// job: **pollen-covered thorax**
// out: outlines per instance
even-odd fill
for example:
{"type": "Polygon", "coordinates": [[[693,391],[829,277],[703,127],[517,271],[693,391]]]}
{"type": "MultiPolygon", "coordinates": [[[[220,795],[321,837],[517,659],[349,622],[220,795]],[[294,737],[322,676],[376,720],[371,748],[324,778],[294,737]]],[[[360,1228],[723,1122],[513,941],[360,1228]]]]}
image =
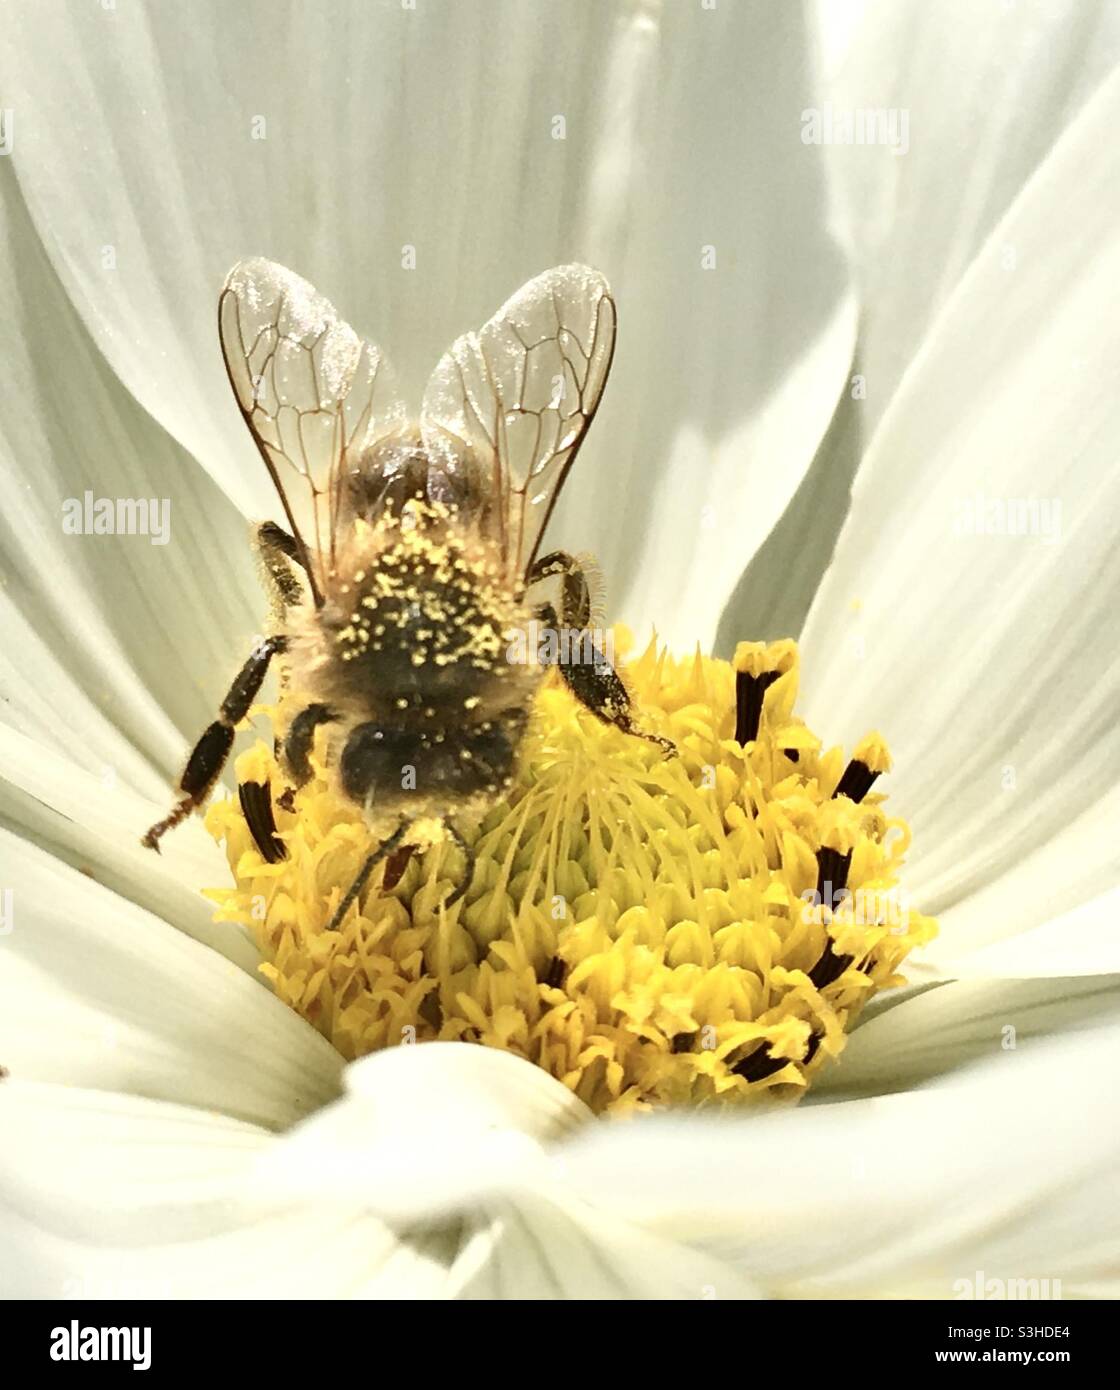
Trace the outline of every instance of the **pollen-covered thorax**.
{"type": "Polygon", "coordinates": [[[347,694],[367,705],[371,698],[399,711],[435,701],[462,704],[511,675],[506,657],[510,632],[520,620],[520,609],[505,578],[496,548],[470,531],[459,532],[453,508],[416,499],[396,513],[390,512],[374,526],[357,519],[344,548],[338,555],[322,612],[318,615],[311,668],[325,684],[320,694],[336,703],[347,694]]]}

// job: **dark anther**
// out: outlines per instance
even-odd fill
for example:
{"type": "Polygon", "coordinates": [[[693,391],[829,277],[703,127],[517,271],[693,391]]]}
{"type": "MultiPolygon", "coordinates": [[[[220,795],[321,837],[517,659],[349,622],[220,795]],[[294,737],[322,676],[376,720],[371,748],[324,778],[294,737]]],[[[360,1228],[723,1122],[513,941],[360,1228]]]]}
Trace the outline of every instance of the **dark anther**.
{"type": "Polygon", "coordinates": [[[831,939],[829,939],[823,952],[816,964],[809,972],[809,978],[816,989],[821,990],[839,978],[855,958],[850,955],[836,953],[831,939]]]}
{"type": "Polygon", "coordinates": [[[850,852],[843,854],[834,849],[823,847],[817,852],[818,872],[817,892],[825,906],[832,908],[834,904],[834,895],[847,886],[847,880],[852,856],[850,852]],[[828,896],[829,888],[833,896],[828,896]]]}
{"type": "Polygon", "coordinates": [[[671,1043],[671,1051],[675,1054],[685,1053],[691,1051],[695,1038],[695,1032],[691,1033],[678,1033],[673,1036],[671,1043]]]}
{"type": "Polygon", "coordinates": [[[764,1045],[749,1056],[733,1066],[731,1071],[748,1082],[754,1082],[767,1078],[787,1065],[789,1059],[777,1058],[770,1054],[768,1047],[764,1045]]]}
{"type": "Polygon", "coordinates": [[[262,856],[267,863],[274,864],[284,860],[289,856],[286,847],[278,837],[274,818],[269,782],[244,782],[239,785],[238,791],[240,803],[247,825],[262,856]]]}
{"type": "Polygon", "coordinates": [[[768,672],[756,677],[746,672],[736,672],[736,721],[735,738],[742,746],[757,739],[765,691],[780,677],[778,672],[768,672]]]}
{"type": "MultiPolygon", "coordinates": [[[[749,1082],[762,1080],[770,1076],[788,1064],[790,1059],[776,1058],[770,1052],[768,1046],[765,1045],[731,1068],[733,1072],[749,1082]]],[[[807,1066],[817,1053],[821,1042],[821,1035],[814,1033],[809,1038],[804,1058],[800,1064],[807,1066]]]]}
{"type": "MultiPolygon", "coordinates": [[[[831,910],[836,906],[836,895],[846,888],[852,855],[827,847],[823,847],[817,852],[818,870],[817,894],[819,902],[831,910]]],[[[836,953],[830,938],[821,956],[809,973],[809,978],[816,989],[822,989],[836,980],[852,962],[853,956],[836,953]]]]}
{"type": "Polygon", "coordinates": [[[799,751],[796,749],[784,749],[785,755],[791,762],[799,763],[799,751]]]}
{"type": "Polygon", "coordinates": [[[411,844],[405,844],[392,853],[387,859],[382,882],[382,890],[386,892],[396,887],[405,873],[416,847],[411,844]]]}
{"type": "Polygon", "coordinates": [[[832,797],[846,796],[856,803],[860,803],[875,781],[879,774],[872,771],[863,761],[852,759],[846,768],[832,797]]]}
{"type": "Polygon", "coordinates": [[[559,956],[552,958],[545,973],[543,982],[547,987],[559,989],[563,981],[565,972],[565,964],[559,956]]]}

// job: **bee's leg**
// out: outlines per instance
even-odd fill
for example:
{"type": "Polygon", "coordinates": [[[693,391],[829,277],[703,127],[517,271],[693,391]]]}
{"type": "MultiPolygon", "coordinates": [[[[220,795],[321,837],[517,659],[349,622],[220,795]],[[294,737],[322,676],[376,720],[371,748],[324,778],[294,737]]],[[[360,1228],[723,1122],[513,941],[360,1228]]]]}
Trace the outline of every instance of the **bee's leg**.
{"type": "Polygon", "coordinates": [[[411,824],[406,818],[392,834],[388,837],[367,857],[357,875],[333,914],[326,930],[334,931],[339,929],[350,907],[362,891],[373,869],[397,848],[411,824]]]}
{"type": "Polygon", "coordinates": [[[476,860],[474,848],[466,842],[462,835],[449,819],[444,819],[444,826],[449,836],[463,853],[465,860],[464,871],[459,885],[444,899],[443,908],[449,908],[463,897],[472,881],[476,860]]]}
{"type": "Polygon", "coordinates": [[[547,578],[562,576],[562,612],[565,623],[581,633],[590,627],[593,609],[591,589],[586,569],[579,559],[564,551],[553,551],[537,559],[531,567],[526,577],[526,585],[531,586],[547,578]]]}
{"type": "Polygon", "coordinates": [[[209,725],[193,748],[179,782],[179,789],[184,795],[165,819],[152,826],[141,840],[144,845],[158,851],[160,837],[185,819],[205,801],[222,770],[233,743],[235,727],[246,715],[263,682],[273,655],[284,649],[287,640],[279,635],[261,641],[236,676],[220,708],[218,719],[209,725]]]}
{"type": "MultiPolygon", "coordinates": [[[[304,590],[294,566],[303,564],[295,538],[273,521],[265,521],[254,528],[253,543],[263,584],[269,599],[273,627],[283,628],[288,612],[302,597],[304,590]]],[[[239,784],[238,794],[247,825],[262,856],[267,863],[277,863],[287,858],[287,848],[277,835],[270,784],[266,781],[239,784]]],[[[280,741],[275,739],[274,752],[280,754],[280,741]]],[[[285,690],[286,680],[281,676],[281,696],[285,690]]]]}
{"type": "MultiPolygon", "coordinates": [[[[321,704],[313,704],[295,715],[282,746],[277,745],[277,755],[281,757],[292,782],[277,800],[285,810],[294,811],[293,797],[296,789],[306,783],[312,775],[309,756],[315,728],[334,719],[334,713],[321,704]]],[[[278,835],[274,815],[270,783],[266,781],[240,783],[238,789],[239,799],[246,822],[260,853],[267,863],[279,863],[288,857],[287,848],[278,835]]]]}
{"type": "Polygon", "coordinates": [[[248,828],[265,862],[272,864],[281,862],[288,857],[287,847],[278,836],[272,803],[270,784],[267,780],[263,782],[241,782],[238,787],[239,800],[248,828]]]}
{"type": "Polygon", "coordinates": [[[322,704],[317,703],[308,706],[299,712],[289,726],[283,747],[283,759],[292,780],[297,788],[305,785],[312,775],[309,759],[315,731],[320,725],[334,721],[337,717],[334,711],[322,704]]]}
{"type": "Polygon", "coordinates": [[[657,744],[671,754],[677,749],[670,740],[643,731],[634,725],[629,692],[603,650],[600,637],[590,626],[593,610],[591,590],[584,567],[575,557],[557,550],[537,560],[527,575],[527,586],[556,575],[562,576],[561,610],[562,626],[551,603],[540,604],[535,610],[538,620],[557,635],[558,655],[556,663],[568,687],[580,702],[599,719],[629,734],[657,744]]]}
{"type": "Polygon", "coordinates": [[[268,521],[255,526],[253,539],[265,586],[273,607],[273,617],[279,622],[288,609],[300,600],[304,593],[303,585],[292,567],[301,564],[301,557],[294,538],[274,522],[268,521]]]}

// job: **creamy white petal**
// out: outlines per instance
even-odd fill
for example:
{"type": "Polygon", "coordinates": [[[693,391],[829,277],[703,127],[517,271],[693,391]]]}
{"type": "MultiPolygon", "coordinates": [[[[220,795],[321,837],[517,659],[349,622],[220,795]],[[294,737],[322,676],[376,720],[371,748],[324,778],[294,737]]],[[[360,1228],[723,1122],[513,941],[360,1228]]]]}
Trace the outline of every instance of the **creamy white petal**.
{"type": "Polygon", "coordinates": [[[758,1290],[729,1264],[615,1218],[588,1203],[553,1191],[546,1195],[526,1190],[510,1201],[485,1203],[482,1216],[471,1219],[472,1233],[466,1238],[450,1272],[450,1286],[457,1299],[565,1299],[739,1300],[760,1298],[758,1290]]]}
{"type": "Polygon", "coordinates": [[[70,762],[66,756],[0,725],[0,817],[19,828],[22,835],[100,883],[168,921],[254,973],[262,958],[245,933],[227,923],[213,922],[214,905],[202,896],[202,887],[220,887],[230,881],[228,863],[197,817],[192,817],[166,843],[160,855],[141,847],[140,838],[145,829],[165,814],[171,793],[153,802],[111,779],[99,778],[70,762]]]}
{"type": "MultiPolygon", "coordinates": [[[[817,78],[789,118],[821,161],[833,195],[834,226],[850,260],[860,306],[860,329],[856,353],[831,426],[790,504],[743,575],[722,616],[717,642],[726,653],[742,638],[782,638],[801,632],[848,508],[852,480],[872,433],[935,317],[1020,189],[1120,55],[1120,12],[1107,0],[879,0],[814,0],[807,11],[818,54],[817,78]]],[[[1009,242],[1002,255],[1017,254],[1009,242]]]]}
{"type": "Polygon", "coordinates": [[[215,342],[214,305],[222,278],[234,260],[258,252],[292,267],[318,284],[356,324],[390,348],[415,388],[453,337],[506,298],[521,271],[538,272],[573,226],[580,173],[594,136],[595,72],[607,48],[612,19],[598,7],[527,14],[516,2],[493,5],[484,26],[464,7],[419,6],[414,10],[251,0],[233,13],[219,0],[204,0],[190,8],[84,10],[51,1],[6,25],[0,67],[20,127],[12,155],[45,244],[88,324],[126,385],[251,514],[271,504],[266,481],[230,397],[215,342]],[[542,71],[554,72],[570,138],[553,140],[552,109],[539,90],[542,71]],[[467,246],[487,248],[478,278],[463,276],[462,254],[467,246]],[[112,277],[101,270],[100,252],[107,243],[116,251],[112,277]],[[73,140],[74,130],[102,132],[102,139],[73,140]],[[416,270],[404,268],[407,247],[415,249],[416,270]],[[502,36],[501,63],[495,63],[494,34],[502,36]],[[424,331],[393,332],[410,323],[424,331]]]}
{"type": "Polygon", "coordinates": [[[1103,974],[1120,971],[1120,839],[1115,830],[1120,821],[1120,787],[1113,787],[1050,838],[999,876],[948,909],[941,917],[939,937],[906,965],[906,975],[915,981],[985,975],[1012,977],[1103,974]]]}
{"type": "Polygon", "coordinates": [[[244,521],[178,445],[122,389],[69,302],[29,220],[8,158],[0,162],[0,318],[5,324],[4,370],[0,377],[0,472],[7,500],[0,542],[5,583],[0,593],[0,719],[88,771],[156,796],[184,757],[187,738],[203,727],[243,657],[255,623],[247,596],[253,584],[244,521]],[[137,522],[141,503],[150,534],[74,534],[63,531],[66,504],[84,528],[88,493],[91,507],[99,498],[129,504],[121,520],[137,522]]]}
{"type": "Polygon", "coordinates": [[[0,939],[0,1060],[13,1077],[122,1091],[218,1110],[265,1125],[283,1127],[333,1098],[343,1063],[327,1042],[242,968],[31,845],[1,830],[5,886],[11,887],[11,930],[0,939]]]}
{"type": "Polygon", "coordinates": [[[9,1081],[0,1088],[0,1110],[7,1139],[0,1160],[0,1241],[5,1249],[0,1288],[6,1297],[154,1298],[211,1298],[436,1297],[447,1292],[446,1270],[458,1245],[458,1233],[420,1232],[406,1240],[361,1209],[330,1205],[280,1208],[255,1194],[250,1181],[255,1157],[278,1142],[265,1131],[210,1112],[68,1087],[38,1086],[9,1081]]]}
{"type": "Polygon", "coordinates": [[[1035,1048],[1050,1039],[1120,1021],[1120,976],[1093,975],[1088,978],[960,981],[927,990],[858,1023],[837,1063],[819,1073],[803,1104],[832,1103],[839,1099],[907,1091],[979,1061],[996,1059],[1009,1052],[1035,1048]]]}
{"type": "Polygon", "coordinates": [[[522,281],[555,261],[593,259],[614,283],[623,310],[618,369],[557,525],[557,539],[601,551],[615,613],[643,626],[652,618],[677,641],[706,640],[743,564],[795,490],[826,425],[850,359],[855,315],[843,259],[830,236],[820,153],[803,148],[794,118],[812,84],[801,17],[774,26],[762,7],[526,6],[512,0],[488,6],[485,24],[471,8],[245,3],[234,14],[216,0],[183,8],[82,10],[51,1],[16,15],[0,36],[0,71],[18,123],[13,158],[46,249],[96,340],[128,388],[250,516],[277,508],[231,398],[213,337],[215,292],[231,262],[255,251],[289,264],[321,286],[358,328],[377,338],[398,361],[413,398],[446,343],[483,319],[522,281]]]}
{"type": "Polygon", "coordinates": [[[345,1070],[347,1097],[312,1116],[263,1157],[257,1181],[260,1190],[289,1201],[308,1200],[325,1188],[340,1201],[366,1200],[383,1217],[399,1224],[446,1216],[521,1181],[532,1184],[548,1173],[543,1146],[591,1120],[590,1112],[567,1088],[541,1069],[506,1052],[464,1044],[437,1042],[389,1048],[368,1056],[345,1070]]]}
{"type": "MultiPolygon", "coordinates": [[[[835,142],[821,145],[836,190],[840,229],[853,261],[862,304],[859,369],[866,377],[867,399],[847,407],[860,413],[869,431],[880,418],[928,328],[1005,212],[1059,137],[1120,58],[1120,13],[1110,0],[936,0],[874,0],[860,5],[814,0],[810,10],[821,63],[821,134],[831,131],[835,142]],[[862,112],[874,114],[887,143],[839,143],[845,117],[856,124],[862,112]]],[[[1001,243],[1008,257],[1021,252],[1012,236],[1001,243]]]]}
{"type": "Polygon", "coordinates": [[[1120,1029],[1113,1025],[1060,1041],[1027,1046],[918,1092],[721,1121],[688,1115],[601,1128],[564,1148],[569,1185],[620,1217],[656,1233],[696,1246],[744,1271],[772,1295],[815,1297],[954,1297],[978,1269],[994,1280],[1060,1279],[1062,1297],[1109,1287],[1115,1297],[1120,1244],[1120,1213],[1114,1195],[1120,1166],[1120,1110],[1100,1100],[1120,1057],[1120,1029]]]}
{"type": "Polygon", "coordinates": [[[490,1173],[490,1195],[481,1195],[480,1134],[557,1135],[581,1107],[555,1081],[515,1058],[462,1044],[407,1047],[380,1067],[360,1067],[366,1077],[319,1128],[320,1149],[206,1112],[96,1092],[9,1082],[0,1088],[0,1120],[19,1137],[0,1156],[0,1228],[9,1257],[0,1285],[9,1296],[299,1297],[734,1298],[753,1296],[749,1283],[719,1261],[628,1225],[563,1192],[555,1170],[543,1191],[537,1174],[490,1173]],[[405,1214],[417,1180],[386,1151],[410,1146],[412,1122],[419,1111],[436,1153],[422,1156],[426,1171],[445,1168],[444,1185],[460,1180],[460,1199],[445,1211],[405,1214]],[[307,1160],[325,1163],[303,1171],[297,1190],[284,1194],[268,1176],[307,1160]],[[343,1152],[355,1179],[364,1163],[365,1182],[337,1181],[343,1152]],[[365,1089],[384,1080],[374,1096],[365,1089]]]}
{"type": "Polygon", "coordinates": [[[649,622],[680,651],[711,644],[721,610],[755,551],[784,511],[815,454],[847,377],[855,340],[856,308],[845,264],[829,231],[829,199],[821,153],[801,146],[795,114],[815,90],[807,35],[796,7],[776,24],[764,5],[726,5],[710,8],[663,5],[652,23],[653,6],[620,7],[614,59],[631,52],[630,76],[644,63],[646,86],[632,82],[621,110],[619,76],[612,73],[603,91],[610,104],[590,165],[592,186],[587,202],[589,256],[610,268],[619,301],[619,343],[610,385],[574,482],[559,505],[553,535],[573,549],[594,548],[604,564],[610,609],[642,631],[649,622]]]}
{"type": "MultiPolygon", "coordinates": [[[[1120,325],[1104,310],[1120,272],[1120,150],[1111,135],[1120,116],[1120,81],[1117,74],[1076,120],[966,275],[897,394],[860,470],[847,523],[804,634],[806,718],[849,745],[871,726],[886,733],[897,768],[884,782],[893,808],[911,820],[916,838],[905,884],[924,909],[943,913],[987,885],[1002,881],[988,940],[1097,896],[1115,879],[1116,849],[1102,820],[1120,768],[1120,655],[1113,598],[1120,576],[1115,530],[1120,508],[1120,475],[1113,464],[1120,413],[1115,381],[1120,359],[1120,325]],[[1046,858],[1047,882],[1015,870],[1068,829],[1067,853],[1046,858]],[[1013,506],[1037,534],[987,534],[1013,506]],[[1003,247],[1017,247],[1016,268],[1005,268],[1003,247]],[[976,506],[977,495],[1001,505],[1003,513],[976,506]]],[[[1094,967],[1072,933],[1068,952],[1053,951],[1049,969],[1063,975],[1094,967]]],[[[1116,968],[1106,950],[1099,964],[1116,968]]]]}
{"type": "Polygon", "coordinates": [[[565,1192],[563,1159],[555,1157],[555,1146],[578,1129],[596,1124],[582,1102],[546,1072],[506,1052],[458,1043],[431,1043],[393,1048],[367,1057],[346,1070],[347,1096],[313,1116],[259,1158],[253,1190],[278,1202],[324,1201],[363,1203],[397,1230],[437,1225],[449,1231],[461,1220],[461,1248],[450,1274],[450,1287],[458,1297],[575,1298],[738,1298],[755,1296],[749,1282],[718,1260],[628,1226],[584,1199],[565,1192]]]}

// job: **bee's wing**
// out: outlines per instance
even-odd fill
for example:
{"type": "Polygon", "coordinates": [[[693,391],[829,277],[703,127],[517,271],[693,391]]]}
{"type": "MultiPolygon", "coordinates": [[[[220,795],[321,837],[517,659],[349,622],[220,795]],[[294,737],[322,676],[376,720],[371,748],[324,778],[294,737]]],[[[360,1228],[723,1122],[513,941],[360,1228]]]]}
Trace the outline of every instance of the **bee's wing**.
{"type": "Polygon", "coordinates": [[[423,441],[435,466],[452,475],[481,466],[482,520],[501,544],[509,576],[520,583],[534,559],[549,515],[600,399],[613,356],[616,315],[607,280],[588,267],[576,264],[553,268],[525,284],[481,330],[460,337],[439,362],[426,389],[421,414],[423,441]]]}
{"type": "Polygon", "coordinates": [[[237,263],[228,275],[219,300],[219,332],[228,375],[241,410],[278,491],[306,567],[317,604],[332,563],[344,460],[403,423],[405,416],[389,366],[379,349],[360,338],[338,315],[333,306],[306,281],[280,265],[259,257],[237,263]]]}

